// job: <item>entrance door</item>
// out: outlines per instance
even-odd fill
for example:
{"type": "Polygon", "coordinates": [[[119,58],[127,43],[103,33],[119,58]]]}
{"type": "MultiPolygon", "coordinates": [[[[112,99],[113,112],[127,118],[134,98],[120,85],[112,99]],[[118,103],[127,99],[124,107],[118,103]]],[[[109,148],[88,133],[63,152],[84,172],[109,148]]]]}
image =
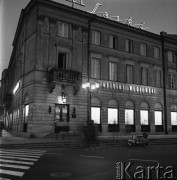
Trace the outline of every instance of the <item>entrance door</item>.
{"type": "Polygon", "coordinates": [[[69,105],[63,104],[56,104],[55,109],[55,127],[56,131],[69,131],[69,126],[67,122],[69,121],[69,105]]]}

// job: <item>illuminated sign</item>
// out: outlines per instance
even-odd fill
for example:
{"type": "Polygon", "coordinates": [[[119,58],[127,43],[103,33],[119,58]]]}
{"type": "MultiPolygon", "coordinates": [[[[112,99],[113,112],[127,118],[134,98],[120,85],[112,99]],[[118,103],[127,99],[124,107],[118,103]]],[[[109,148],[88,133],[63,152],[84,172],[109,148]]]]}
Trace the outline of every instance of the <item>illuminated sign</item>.
{"type": "Polygon", "coordinates": [[[14,95],[19,88],[20,86],[20,81],[18,81],[18,82],[13,90],[13,93],[14,95]]]}
{"type": "MultiPolygon", "coordinates": [[[[120,21],[119,16],[115,16],[109,17],[108,12],[104,11],[106,12],[98,12],[97,14],[96,13],[96,12],[98,8],[99,7],[103,5],[100,3],[96,3],[96,4],[93,9],[92,11],[86,11],[92,14],[96,14],[96,15],[99,14],[101,14],[101,16],[108,19],[113,20],[117,22],[124,22],[125,20],[125,24],[129,26],[135,26],[134,27],[138,26],[140,30],[141,28],[143,30],[148,29],[150,28],[146,27],[146,29],[144,26],[145,22],[141,22],[140,24],[133,24],[135,25],[131,24],[133,23],[133,18],[131,17],[127,18],[129,19],[121,20],[120,21]],[[112,19],[113,18],[115,19],[112,19]]],[[[81,2],[77,2],[80,0],[77,1],[78,0],[65,0],[70,2],[72,3],[72,7],[74,7],[74,3],[75,4],[82,6],[85,6],[85,3],[84,5],[83,0],[81,0],[79,1],[81,2]]]]}

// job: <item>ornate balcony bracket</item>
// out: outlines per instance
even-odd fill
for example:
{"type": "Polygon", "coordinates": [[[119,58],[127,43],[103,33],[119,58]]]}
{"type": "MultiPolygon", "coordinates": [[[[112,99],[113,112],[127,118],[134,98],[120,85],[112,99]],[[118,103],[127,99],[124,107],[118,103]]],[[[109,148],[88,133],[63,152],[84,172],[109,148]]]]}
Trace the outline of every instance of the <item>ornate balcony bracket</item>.
{"type": "Polygon", "coordinates": [[[74,87],[74,91],[73,94],[76,95],[79,90],[80,85],[82,81],[81,74],[80,72],[76,71],[62,69],[58,69],[54,68],[49,71],[48,85],[49,83],[49,92],[52,93],[55,88],[56,83],[58,82],[62,82],[66,85],[72,85],[74,87]]]}

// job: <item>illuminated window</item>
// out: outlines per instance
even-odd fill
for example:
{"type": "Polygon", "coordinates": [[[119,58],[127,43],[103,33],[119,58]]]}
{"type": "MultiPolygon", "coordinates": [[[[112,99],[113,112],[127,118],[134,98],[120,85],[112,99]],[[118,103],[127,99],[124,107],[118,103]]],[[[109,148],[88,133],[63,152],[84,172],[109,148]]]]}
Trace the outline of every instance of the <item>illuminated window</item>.
{"type": "Polygon", "coordinates": [[[143,43],[140,43],[140,55],[145,56],[146,56],[147,52],[146,53],[147,49],[147,45],[143,43]]]}
{"type": "Polygon", "coordinates": [[[171,125],[176,126],[177,124],[177,112],[171,112],[171,125]]]}
{"type": "Polygon", "coordinates": [[[161,125],[160,126],[164,123],[162,123],[162,111],[155,111],[155,125],[159,125],[157,126],[161,125]]]}
{"type": "Polygon", "coordinates": [[[134,125],[134,110],[129,109],[125,109],[125,124],[128,125],[134,125]]]}
{"type": "Polygon", "coordinates": [[[113,81],[117,81],[117,63],[114,62],[110,62],[109,65],[109,80],[113,81]]]}
{"type": "Polygon", "coordinates": [[[108,124],[118,124],[118,109],[110,108],[108,108],[108,124]]]}
{"type": "Polygon", "coordinates": [[[91,107],[91,120],[95,121],[94,122],[94,124],[98,124],[99,126],[100,122],[100,108],[98,107],[91,107]]]}
{"type": "Polygon", "coordinates": [[[57,104],[55,107],[55,119],[56,123],[58,121],[66,122],[69,121],[69,105],[57,104]]]}
{"type": "Polygon", "coordinates": [[[92,44],[99,45],[100,45],[100,32],[96,31],[92,31],[92,44]]]}
{"type": "Polygon", "coordinates": [[[141,125],[149,125],[148,115],[148,111],[146,110],[141,110],[140,113],[140,121],[141,125]]]}
{"type": "Polygon", "coordinates": [[[29,114],[29,105],[26,105],[25,108],[25,116],[27,117],[29,114]]]}
{"type": "Polygon", "coordinates": [[[58,36],[68,38],[68,33],[69,35],[68,31],[69,33],[69,25],[66,23],[58,21],[58,36]]]}

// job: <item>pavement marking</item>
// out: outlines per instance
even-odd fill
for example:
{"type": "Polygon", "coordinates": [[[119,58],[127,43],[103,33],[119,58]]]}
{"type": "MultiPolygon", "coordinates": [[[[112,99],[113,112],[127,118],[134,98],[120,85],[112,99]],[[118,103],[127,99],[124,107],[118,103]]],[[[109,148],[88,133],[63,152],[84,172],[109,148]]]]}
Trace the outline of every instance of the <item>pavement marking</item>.
{"type": "Polygon", "coordinates": [[[0,155],[0,158],[11,159],[21,160],[32,161],[38,161],[38,159],[30,158],[18,157],[8,156],[4,156],[0,155]]]}
{"type": "Polygon", "coordinates": [[[9,179],[8,179],[0,177],[0,180],[11,180],[9,179]]]}
{"type": "Polygon", "coordinates": [[[149,160],[137,159],[128,159],[131,161],[139,161],[152,162],[158,162],[160,161],[154,160],[149,160]]]}
{"type": "Polygon", "coordinates": [[[105,157],[97,156],[90,156],[84,155],[80,155],[81,157],[92,158],[100,158],[100,159],[105,157]]]}
{"type": "Polygon", "coordinates": [[[19,161],[10,160],[0,159],[0,162],[15,163],[18,164],[24,164],[33,165],[35,163],[31,162],[19,161]]]}
{"type": "Polygon", "coordinates": [[[64,154],[52,153],[47,153],[45,154],[50,154],[59,155],[60,156],[64,154]]]}
{"type": "Polygon", "coordinates": [[[0,169],[0,174],[4,174],[16,176],[22,177],[24,174],[24,172],[12,171],[8,170],[0,169]]]}
{"type": "Polygon", "coordinates": [[[42,156],[35,156],[31,155],[33,156],[29,155],[22,154],[24,155],[22,155],[9,153],[0,153],[0,155],[7,156],[5,155],[9,155],[15,157],[23,157],[36,158],[40,158],[42,156]]]}
{"type": "Polygon", "coordinates": [[[38,150],[24,149],[5,149],[3,148],[1,149],[0,148],[0,152],[2,150],[7,151],[14,151],[21,152],[19,151],[24,152],[29,152],[32,153],[30,152],[40,153],[44,153],[47,151],[43,150],[38,150]]]}
{"type": "MultiPolygon", "coordinates": [[[[28,166],[15,165],[7,164],[0,164],[0,167],[5,167],[19,169],[26,169],[24,170],[31,168],[28,166]]],[[[0,178],[0,180],[1,180],[1,179],[0,178]]]]}
{"type": "Polygon", "coordinates": [[[32,153],[18,152],[10,152],[6,151],[8,152],[4,151],[0,151],[0,155],[2,153],[9,153],[23,155],[23,154],[28,155],[34,155],[41,156],[45,153],[40,154],[38,153],[32,153]]]}

